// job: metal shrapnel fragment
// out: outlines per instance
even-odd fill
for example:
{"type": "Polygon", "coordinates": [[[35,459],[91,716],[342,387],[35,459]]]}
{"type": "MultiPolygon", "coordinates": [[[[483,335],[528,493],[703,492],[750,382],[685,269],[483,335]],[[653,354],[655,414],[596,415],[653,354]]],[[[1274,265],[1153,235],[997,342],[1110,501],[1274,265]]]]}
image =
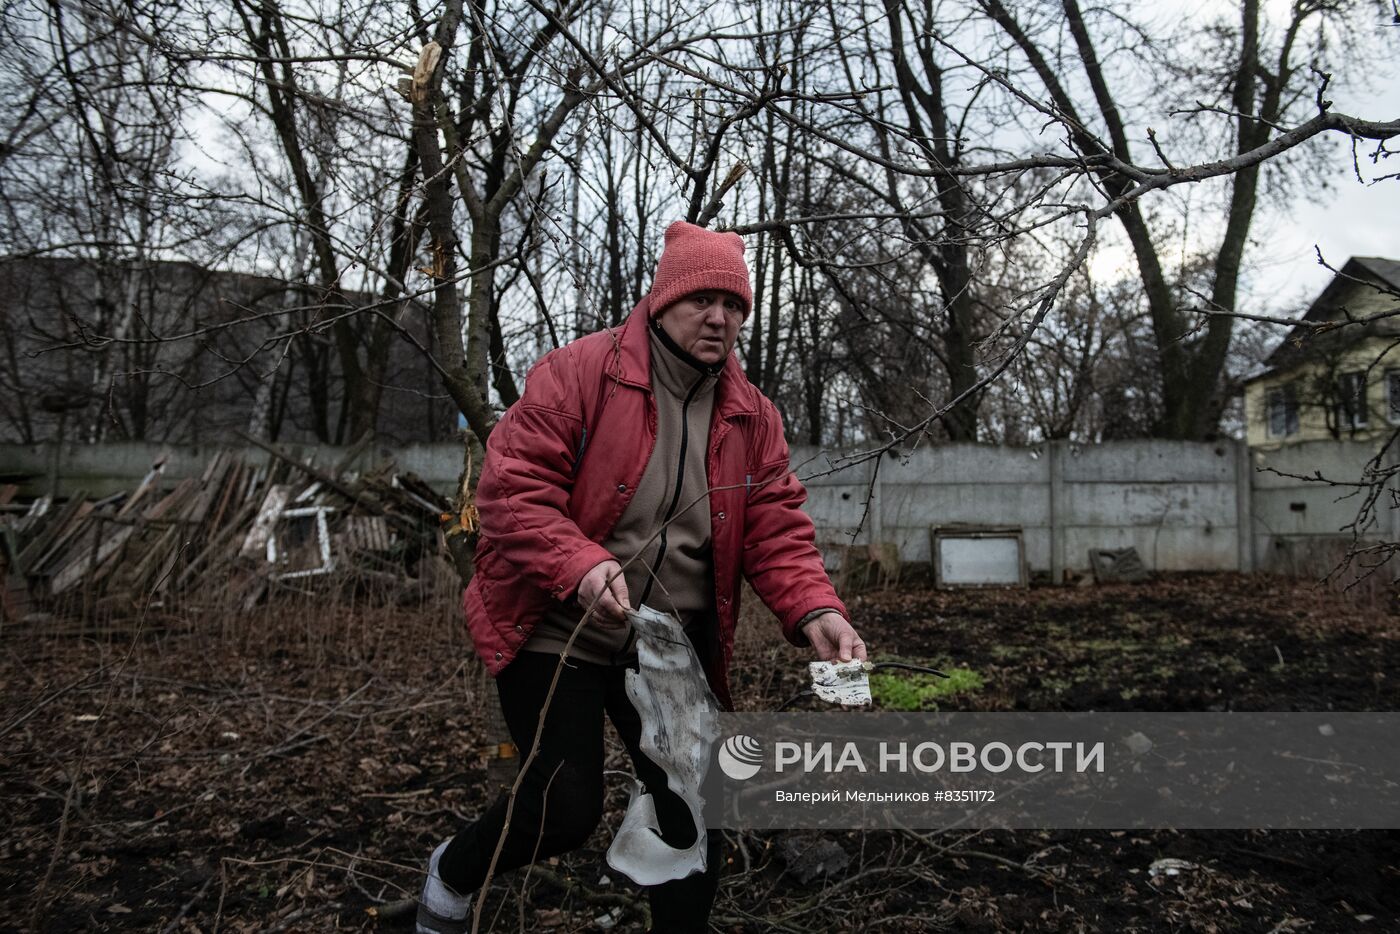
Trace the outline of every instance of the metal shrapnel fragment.
{"type": "Polygon", "coordinates": [[[854,659],[848,662],[810,662],[809,667],[813,693],[822,700],[844,706],[868,706],[873,704],[869,681],[869,672],[873,666],[868,662],[854,659]]]}
{"type": "Polygon", "coordinates": [[[625,690],[641,719],[641,751],[666,772],[668,788],[687,803],[697,831],[693,845],[683,849],[673,848],[662,839],[652,792],[636,782],[620,827],[607,853],[607,864],[640,885],[656,885],[706,870],[706,830],[703,818],[704,799],[699,790],[710,763],[713,747],[719,736],[719,704],[712,693],[695,650],[677,620],[644,606],[627,614],[637,637],[638,669],[625,672],[625,690]]]}

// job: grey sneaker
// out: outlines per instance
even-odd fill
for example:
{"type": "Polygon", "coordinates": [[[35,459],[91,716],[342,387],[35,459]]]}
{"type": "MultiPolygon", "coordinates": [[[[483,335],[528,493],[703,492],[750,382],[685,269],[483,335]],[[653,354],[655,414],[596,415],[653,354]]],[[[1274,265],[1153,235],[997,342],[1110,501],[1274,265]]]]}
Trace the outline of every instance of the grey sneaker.
{"type": "Polygon", "coordinates": [[[427,873],[417,908],[415,934],[466,934],[470,929],[471,899],[457,895],[440,877],[437,872],[439,859],[449,844],[444,841],[433,852],[427,866],[427,873]],[[460,907],[460,914],[455,909],[448,914],[449,906],[455,908],[460,907]],[[461,901],[461,906],[452,904],[461,901]]]}
{"type": "Polygon", "coordinates": [[[436,913],[420,900],[418,905],[416,919],[415,934],[466,934],[470,929],[470,914],[459,919],[450,918],[436,913]]]}

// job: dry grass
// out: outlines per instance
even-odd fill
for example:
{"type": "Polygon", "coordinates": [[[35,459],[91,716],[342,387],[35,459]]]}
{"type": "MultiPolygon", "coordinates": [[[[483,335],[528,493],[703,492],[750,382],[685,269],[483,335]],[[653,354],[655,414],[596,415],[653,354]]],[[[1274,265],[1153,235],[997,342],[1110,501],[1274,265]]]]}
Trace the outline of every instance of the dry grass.
{"type": "MultiPolygon", "coordinates": [[[[7,823],[0,835],[0,918],[39,930],[310,931],[373,929],[364,908],[411,894],[419,884],[423,854],[482,810],[492,793],[479,760],[495,690],[473,656],[449,567],[423,575],[421,601],[344,586],[325,596],[296,595],[254,611],[162,608],[161,623],[138,638],[123,629],[73,637],[36,623],[4,631],[0,676],[7,823]]],[[[1132,833],[1045,832],[912,835],[873,833],[826,834],[853,858],[845,875],[804,887],[785,873],[782,834],[727,834],[728,867],[716,914],[728,931],[860,930],[877,917],[885,930],[1155,930],[1166,916],[1178,930],[1266,931],[1292,919],[1331,931],[1371,913],[1376,930],[1396,921],[1395,838],[1376,834],[1132,833]],[[1147,883],[1141,869],[1162,854],[1213,866],[1212,874],[1165,885],[1147,883]]],[[[1077,683],[1058,696],[1006,647],[1058,653],[1060,671],[1100,675],[1116,662],[1099,643],[1150,624],[1198,628],[1194,652],[1258,650],[1270,664],[1281,644],[1289,668],[1251,679],[1220,673],[1221,684],[1271,701],[1307,686],[1310,707],[1358,697],[1393,703],[1394,689],[1382,673],[1396,670],[1397,623],[1370,611],[1337,609],[1326,594],[1275,577],[1203,576],[1140,587],[1039,589],[1002,593],[932,593],[909,586],[851,597],[851,611],[882,652],[948,653],[992,673],[1005,704],[1081,696],[1077,683]],[[1072,660],[1079,637],[1097,639],[1092,669],[1072,660]]],[[[619,894],[627,911],[617,931],[642,931],[644,903],[618,882],[602,885],[603,855],[626,799],[625,783],[610,777],[605,822],[587,847],[532,874],[506,873],[490,896],[493,930],[588,931],[598,913],[588,895],[619,894]]],[[[786,644],[768,612],[748,593],[737,637],[733,692],[739,709],[772,709],[800,685],[808,656],[786,644]]],[[[1161,676],[1123,665],[1113,688],[1156,688],[1161,676]]],[[[1185,698],[1215,685],[1180,682],[1185,698]]],[[[610,765],[626,767],[614,739],[610,765]]]]}

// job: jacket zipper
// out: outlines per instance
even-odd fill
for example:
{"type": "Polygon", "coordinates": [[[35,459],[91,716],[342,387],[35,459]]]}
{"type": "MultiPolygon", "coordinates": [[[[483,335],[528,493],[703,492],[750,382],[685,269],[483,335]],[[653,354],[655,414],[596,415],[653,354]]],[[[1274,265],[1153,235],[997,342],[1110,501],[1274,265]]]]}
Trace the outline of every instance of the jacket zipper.
{"type": "MultiPolygon", "coordinates": [[[[707,379],[702,375],[686,394],[686,400],[680,408],[680,455],[676,464],[676,489],[671,495],[671,506],[666,507],[666,514],[661,519],[661,536],[657,544],[657,554],[647,574],[647,583],[641,592],[641,597],[637,602],[637,606],[643,605],[651,595],[651,585],[657,581],[657,574],[666,558],[666,522],[670,521],[680,501],[680,486],[686,477],[686,449],[690,447],[690,405],[707,379]]],[[[622,655],[630,655],[638,634],[629,626],[621,647],[612,654],[612,664],[617,665],[622,655]]]]}
{"type": "MultiPolygon", "coordinates": [[[[657,583],[657,574],[666,558],[666,527],[680,502],[680,487],[686,475],[686,452],[690,445],[690,406],[709,374],[702,374],[686,394],[686,399],[680,407],[680,455],[676,462],[676,489],[671,495],[671,506],[666,507],[666,514],[661,519],[661,536],[657,544],[657,554],[647,574],[647,583],[641,592],[641,597],[637,602],[637,606],[643,605],[651,595],[651,585],[657,583]]],[[[637,639],[637,633],[629,626],[621,647],[612,654],[612,665],[619,664],[619,657],[630,654],[637,639]]]]}
{"type": "Polygon", "coordinates": [[[691,388],[683,404],[682,413],[682,431],[675,483],[672,499],[663,517],[656,556],[651,566],[639,605],[644,604],[649,596],[666,553],[668,545],[668,524],[677,509],[684,479],[686,457],[688,446],[688,409],[707,377],[702,375],[691,388]]]}

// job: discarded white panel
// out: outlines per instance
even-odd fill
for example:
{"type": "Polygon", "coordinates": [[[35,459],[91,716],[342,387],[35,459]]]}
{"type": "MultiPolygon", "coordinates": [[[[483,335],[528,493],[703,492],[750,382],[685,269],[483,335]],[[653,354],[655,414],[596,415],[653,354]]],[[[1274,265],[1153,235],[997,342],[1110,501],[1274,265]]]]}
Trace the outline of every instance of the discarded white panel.
{"type": "MultiPolygon", "coordinates": [[[[279,520],[310,519],[314,546],[313,555],[319,557],[320,564],[275,572],[271,576],[276,579],[287,579],[327,574],[334,570],[335,563],[331,548],[331,542],[326,516],[335,509],[329,506],[314,506],[282,510],[279,520]]],[[[288,546],[279,540],[278,529],[275,525],[267,541],[267,559],[273,566],[286,565],[295,546],[288,546]]],[[[300,552],[305,551],[305,547],[294,549],[300,552]]]]}
{"type": "Polygon", "coordinates": [[[936,584],[941,587],[1026,586],[1026,577],[1022,533],[1020,528],[994,528],[980,529],[937,527],[931,530],[931,554],[936,584]]]}

